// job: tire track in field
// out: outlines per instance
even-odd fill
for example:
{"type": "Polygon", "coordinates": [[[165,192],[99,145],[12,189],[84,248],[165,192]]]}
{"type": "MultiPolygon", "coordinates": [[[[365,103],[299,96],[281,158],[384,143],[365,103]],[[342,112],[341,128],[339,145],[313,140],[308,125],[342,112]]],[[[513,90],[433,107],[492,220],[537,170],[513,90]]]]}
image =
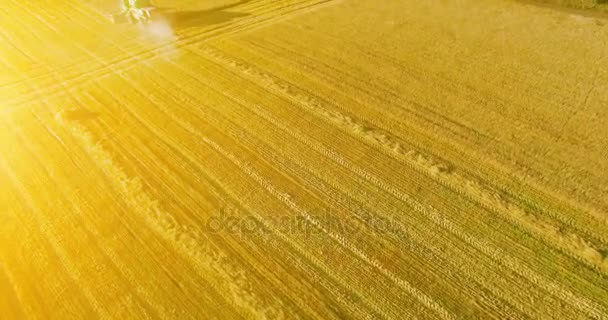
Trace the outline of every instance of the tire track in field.
{"type": "MultiPolygon", "coordinates": [[[[41,73],[31,73],[32,69],[28,69],[26,74],[22,74],[21,79],[8,82],[0,83],[0,89],[9,91],[14,90],[30,82],[39,81],[52,81],[58,72],[68,73],[74,70],[83,69],[83,67],[90,59],[90,57],[83,56],[79,56],[77,61],[74,57],[70,57],[69,64],[61,65],[55,65],[53,69],[49,69],[47,65],[41,73]]],[[[38,22],[49,30],[51,30],[50,24],[46,19],[39,15],[35,15],[38,22]]],[[[73,20],[74,15],[70,15],[64,10],[59,12],[67,22],[73,20]]],[[[15,18],[15,14],[10,15],[6,14],[3,18],[4,21],[11,21],[15,18]]],[[[11,43],[15,49],[15,50],[24,52],[13,40],[11,43]]],[[[36,61],[31,61],[31,63],[36,65],[36,70],[41,68],[42,65],[36,61]]],[[[33,13],[35,9],[23,7],[28,13],[33,13]]],[[[34,34],[36,36],[45,29],[38,28],[34,34]]],[[[45,16],[49,14],[51,8],[46,8],[45,12],[45,16]]],[[[82,14],[86,16],[91,14],[91,12],[82,14]]],[[[2,34],[6,39],[9,36],[2,34]]],[[[30,16],[34,16],[34,14],[30,14],[30,16]]]]}
{"type": "Polygon", "coordinates": [[[292,101],[306,111],[352,135],[367,144],[413,169],[436,181],[467,199],[505,218],[524,229],[551,246],[556,246],[570,256],[596,269],[608,274],[608,259],[604,258],[599,248],[594,247],[592,243],[575,233],[566,233],[546,219],[532,214],[498,193],[485,182],[472,180],[459,174],[449,165],[440,160],[414,149],[405,150],[403,142],[388,131],[382,128],[375,127],[363,121],[337,111],[327,103],[309,94],[305,93],[296,86],[246,63],[230,57],[219,51],[208,46],[197,48],[194,52],[214,61],[258,84],[263,83],[263,87],[292,101]]]}
{"type": "MultiPolygon", "coordinates": [[[[45,91],[42,90],[37,86],[26,81],[27,89],[31,90],[31,93],[28,95],[22,95],[32,97],[27,102],[27,104],[22,105],[11,108],[5,109],[0,110],[0,112],[4,113],[8,113],[19,108],[28,107],[30,103],[34,102],[41,97],[47,99],[51,96],[45,95],[45,91]]],[[[70,92],[68,88],[63,81],[59,77],[57,73],[51,73],[52,80],[54,80],[54,86],[61,87],[64,92],[70,92]]],[[[28,27],[22,20],[24,19],[19,19],[19,21],[13,21],[14,24],[22,27],[14,27],[11,29],[27,29],[28,27]]],[[[38,40],[39,43],[44,43],[43,39],[36,33],[31,33],[32,37],[38,40]]],[[[32,61],[36,61],[32,54],[22,50],[23,54],[24,54],[32,61]]],[[[54,47],[54,50],[62,52],[66,56],[68,56],[65,50],[59,49],[55,49],[58,47],[54,47]]],[[[5,105],[10,105],[9,101],[5,101],[5,105]]],[[[13,68],[17,74],[19,70],[13,68]]],[[[17,46],[17,44],[15,43],[12,45],[17,46]]]]}
{"type": "MultiPolygon", "coordinates": [[[[144,61],[159,57],[164,57],[167,55],[163,50],[171,49],[174,45],[177,49],[198,43],[202,40],[213,40],[224,36],[223,29],[230,29],[235,33],[266,21],[270,23],[276,16],[272,15],[266,19],[254,17],[250,19],[240,19],[244,21],[241,25],[237,23],[227,23],[223,26],[218,27],[198,33],[183,36],[175,42],[173,41],[160,46],[148,49],[141,53],[131,54],[126,58],[122,58],[116,62],[109,63],[109,66],[118,65],[118,70],[125,71],[129,70],[128,66],[131,62],[141,60],[142,55],[146,54],[143,60],[144,61]]],[[[288,17],[292,14],[298,13],[301,8],[299,7],[289,11],[282,15],[288,17]]],[[[297,2],[293,5],[283,7],[279,7],[279,9],[289,8],[290,6],[294,6],[301,3],[311,2],[311,0],[297,2]]],[[[278,9],[271,7],[270,13],[280,13],[278,9]]],[[[106,70],[102,75],[108,75],[113,72],[110,70],[106,70]]],[[[85,74],[82,76],[88,76],[91,74],[85,74]]],[[[324,0],[320,2],[329,2],[324,0]]],[[[318,2],[321,0],[315,0],[318,2]]],[[[328,0],[335,1],[337,0],[328,0]]]]}
{"type": "MultiPolygon", "coordinates": [[[[125,56],[113,61],[108,62],[103,68],[107,68],[107,74],[111,74],[115,70],[108,70],[113,66],[117,64],[123,64],[127,65],[135,59],[140,58],[144,54],[155,49],[160,49],[158,48],[152,48],[133,54],[132,52],[124,51],[128,52],[125,56]]],[[[29,12],[31,15],[36,17],[43,25],[52,30],[47,20],[38,15],[34,9],[26,7],[27,3],[19,3],[18,6],[29,12]]],[[[70,79],[66,79],[71,83],[73,79],[75,81],[82,80],[82,76],[94,75],[96,71],[101,69],[94,69],[76,76],[78,78],[70,79]]],[[[67,14],[63,12],[66,18],[73,19],[73,16],[67,14]]],[[[83,16],[90,16],[91,12],[80,12],[83,13],[83,16]]],[[[155,55],[149,56],[147,58],[151,59],[157,56],[155,55]]],[[[74,68],[82,69],[82,66],[74,66],[74,68]]],[[[13,6],[17,5],[18,2],[13,2],[13,6]]],[[[53,77],[53,74],[45,76],[48,77],[53,77]]],[[[170,43],[163,44],[166,46],[170,45],[170,43]]],[[[19,51],[20,50],[15,44],[15,46],[19,51]]],[[[65,68],[61,70],[65,72],[65,68]]],[[[74,8],[79,6],[77,4],[74,8]]],[[[106,24],[108,23],[106,19],[106,24]]]]}
{"type": "MultiPolygon", "coordinates": [[[[65,87],[69,87],[68,91],[74,91],[97,78],[130,70],[138,62],[146,61],[161,57],[165,57],[169,55],[168,50],[180,49],[205,41],[215,40],[222,37],[231,35],[251,29],[253,27],[258,27],[286,19],[296,14],[308,12],[314,9],[318,6],[324,6],[333,3],[338,0],[303,0],[287,6],[276,9],[273,7],[271,11],[253,17],[249,19],[244,18],[240,20],[241,22],[232,23],[228,22],[223,26],[218,27],[198,33],[181,36],[177,41],[173,41],[148,49],[136,53],[132,53],[109,62],[104,62],[102,67],[85,72],[68,79],[64,79],[60,85],[57,84],[46,86],[45,91],[41,93],[50,98],[65,94],[65,87]],[[270,15],[267,17],[263,16],[266,14],[270,15]]],[[[36,98],[25,95],[8,101],[6,105],[21,105],[30,102],[36,98]]],[[[42,21],[39,15],[35,15],[42,21]]],[[[30,8],[29,12],[33,12],[30,8]]]]}

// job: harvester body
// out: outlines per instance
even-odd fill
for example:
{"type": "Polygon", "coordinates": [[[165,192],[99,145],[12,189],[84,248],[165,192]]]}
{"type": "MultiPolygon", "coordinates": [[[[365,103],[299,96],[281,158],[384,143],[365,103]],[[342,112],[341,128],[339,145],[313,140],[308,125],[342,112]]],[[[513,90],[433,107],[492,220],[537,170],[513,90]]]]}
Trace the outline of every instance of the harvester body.
{"type": "Polygon", "coordinates": [[[115,23],[146,23],[150,21],[152,17],[152,12],[155,8],[152,4],[150,0],[122,0],[121,12],[111,15],[111,20],[115,23]]]}

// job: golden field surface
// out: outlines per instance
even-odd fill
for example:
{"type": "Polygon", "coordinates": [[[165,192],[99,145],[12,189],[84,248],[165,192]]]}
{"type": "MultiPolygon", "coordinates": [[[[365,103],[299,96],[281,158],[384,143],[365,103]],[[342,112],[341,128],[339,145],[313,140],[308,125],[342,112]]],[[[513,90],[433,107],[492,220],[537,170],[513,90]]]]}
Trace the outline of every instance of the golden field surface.
{"type": "Polygon", "coordinates": [[[608,19],[600,14],[506,0],[343,0],[159,1],[149,24],[113,24],[107,16],[118,9],[114,0],[3,0],[0,15],[0,319],[296,319],[608,319],[608,19]]]}

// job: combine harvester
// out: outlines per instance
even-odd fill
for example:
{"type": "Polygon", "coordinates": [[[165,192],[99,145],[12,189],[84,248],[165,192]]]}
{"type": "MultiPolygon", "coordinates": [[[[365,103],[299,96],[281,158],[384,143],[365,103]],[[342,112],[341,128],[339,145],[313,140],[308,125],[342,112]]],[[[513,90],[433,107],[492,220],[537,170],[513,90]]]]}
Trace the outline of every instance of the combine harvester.
{"type": "Polygon", "coordinates": [[[110,18],[113,23],[147,23],[151,21],[152,17],[152,13],[155,8],[152,4],[150,0],[122,0],[122,8],[121,12],[110,15],[110,18]]]}

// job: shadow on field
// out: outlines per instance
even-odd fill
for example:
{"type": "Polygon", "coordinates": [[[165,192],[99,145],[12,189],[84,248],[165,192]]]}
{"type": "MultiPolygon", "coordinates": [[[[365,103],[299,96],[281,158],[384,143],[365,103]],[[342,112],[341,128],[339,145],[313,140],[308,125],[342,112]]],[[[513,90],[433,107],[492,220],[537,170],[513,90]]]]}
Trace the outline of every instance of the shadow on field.
{"type": "Polygon", "coordinates": [[[167,21],[174,30],[177,30],[186,28],[207,26],[229,22],[232,20],[251,15],[247,13],[229,11],[252,0],[244,0],[233,4],[218,7],[210,9],[202,10],[181,11],[171,8],[158,8],[155,10],[163,19],[167,21]]]}

